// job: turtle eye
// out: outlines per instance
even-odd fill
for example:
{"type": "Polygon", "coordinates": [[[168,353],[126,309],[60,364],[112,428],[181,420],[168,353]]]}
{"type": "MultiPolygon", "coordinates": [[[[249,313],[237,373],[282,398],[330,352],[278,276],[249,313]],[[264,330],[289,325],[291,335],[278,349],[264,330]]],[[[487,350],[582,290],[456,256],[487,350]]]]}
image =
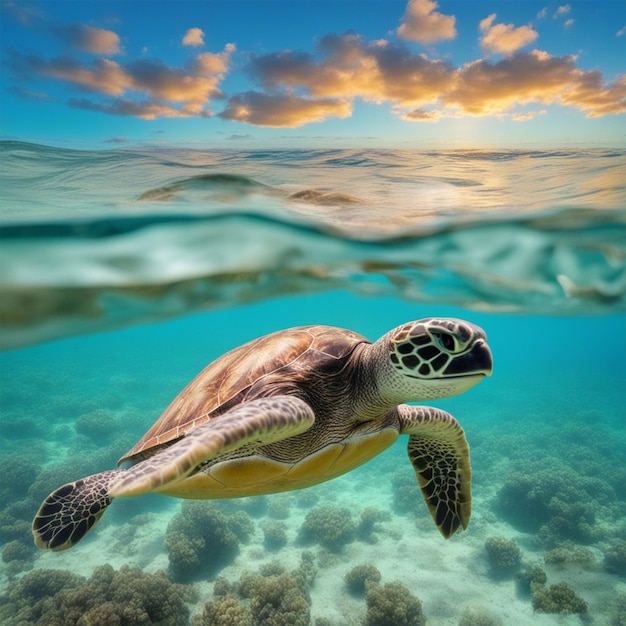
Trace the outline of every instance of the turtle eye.
{"type": "Polygon", "coordinates": [[[453,352],[457,351],[457,342],[453,336],[447,333],[435,331],[432,335],[441,348],[449,352],[453,352]]]}

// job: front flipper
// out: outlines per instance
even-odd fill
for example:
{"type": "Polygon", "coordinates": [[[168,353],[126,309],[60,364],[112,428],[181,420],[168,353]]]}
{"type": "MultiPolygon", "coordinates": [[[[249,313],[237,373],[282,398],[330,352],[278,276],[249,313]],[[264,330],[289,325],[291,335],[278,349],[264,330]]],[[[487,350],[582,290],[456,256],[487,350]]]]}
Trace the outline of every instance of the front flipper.
{"type": "Polygon", "coordinates": [[[212,418],[188,433],[178,441],[147,459],[138,463],[122,473],[110,490],[112,496],[133,496],[162,489],[182,481],[202,463],[221,455],[238,449],[248,444],[268,444],[297,435],[309,429],[315,421],[313,410],[302,400],[294,396],[276,396],[254,400],[237,406],[224,414],[212,418]]]}
{"type": "Polygon", "coordinates": [[[402,434],[409,434],[408,454],[415,471],[425,501],[435,523],[443,536],[449,539],[461,526],[464,530],[468,525],[471,513],[471,473],[469,449],[463,429],[454,417],[448,413],[435,408],[400,405],[398,409],[402,434]]]}
{"type": "Polygon", "coordinates": [[[39,548],[59,551],[71,548],[96,524],[112,500],[108,488],[122,470],[109,470],[64,485],[47,496],[37,513],[31,525],[35,543],[39,548]]]}

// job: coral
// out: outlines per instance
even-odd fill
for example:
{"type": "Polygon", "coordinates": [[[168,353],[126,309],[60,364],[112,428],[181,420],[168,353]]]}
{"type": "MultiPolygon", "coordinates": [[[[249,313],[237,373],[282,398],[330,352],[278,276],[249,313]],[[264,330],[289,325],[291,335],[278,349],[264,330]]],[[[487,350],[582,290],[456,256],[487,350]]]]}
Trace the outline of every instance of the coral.
{"type": "Polygon", "coordinates": [[[516,579],[520,592],[527,596],[530,594],[535,585],[544,585],[547,581],[547,576],[544,570],[537,563],[529,565],[522,571],[517,574],[516,579]]]}
{"type": "Polygon", "coordinates": [[[349,509],[328,504],[313,508],[306,516],[300,528],[299,540],[305,544],[318,543],[332,552],[339,552],[343,546],[353,541],[356,533],[356,525],[353,520],[349,509]]]}
{"type": "Polygon", "coordinates": [[[312,489],[305,489],[297,492],[295,494],[297,506],[308,509],[311,508],[317,504],[319,500],[319,495],[312,489]]]}
{"type": "Polygon", "coordinates": [[[413,517],[425,513],[424,508],[419,493],[419,488],[415,479],[415,476],[405,471],[396,471],[391,478],[391,484],[393,500],[393,506],[394,512],[401,514],[409,514],[413,517]]]}
{"type": "Polygon", "coordinates": [[[614,602],[610,610],[610,626],[626,626],[626,593],[619,593],[616,597],[614,602]]]}
{"type": "Polygon", "coordinates": [[[264,547],[268,550],[273,551],[278,550],[287,544],[287,536],[286,532],[287,526],[283,523],[272,520],[269,520],[261,524],[264,535],[264,547]]]}
{"type": "Polygon", "coordinates": [[[30,542],[28,545],[18,540],[14,540],[5,544],[2,550],[2,561],[7,564],[6,569],[7,575],[11,578],[25,570],[31,569],[36,556],[35,551],[35,547],[30,542]]]}
{"type": "Polygon", "coordinates": [[[566,540],[581,542],[590,542],[596,538],[595,513],[602,502],[610,501],[614,496],[614,491],[609,485],[595,478],[586,477],[563,465],[554,465],[550,467],[544,466],[509,475],[497,496],[496,506],[502,516],[519,529],[528,532],[539,532],[540,541],[547,547],[555,547],[566,540]]]}
{"type": "Polygon", "coordinates": [[[561,547],[555,548],[547,552],[544,558],[546,564],[557,565],[574,564],[592,564],[595,560],[594,554],[588,549],[581,547],[570,545],[561,547]]]}
{"type": "Polygon", "coordinates": [[[384,511],[371,507],[367,507],[361,514],[357,530],[357,535],[360,540],[370,543],[375,543],[377,538],[375,533],[381,530],[377,525],[381,522],[388,521],[391,519],[391,515],[388,511],[384,511]]]}
{"type": "Polygon", "coordinates": [[[75,422],[75,428],[77,433],[88,438],[93,442],[100,443],[111,438],[119,427],[118,421],[114,414],[104,409],[98,409],[84,414],[77,418],[75,422]]]}
{"type": "Polygon", "coordinates": [[[0,510],[0,541],[5,542],[13,540],[21,540],[31,535],[31,526],[32,512],[35,507],[27,501],[13,503],[8,505],[4,510],[0,510]]]}
{"type": "Polygon", "coordinates": [[[610,571],[622,576],[626,576],[626,540],[618,538],[611,540],[608,548],[604,552],[604,564],[610,571]]]}
{"type": "Polygon", "coordinates": [[[138,624],[159,624],[163,626],[177,626],[188,621],[189,611],[186,603],[195,600],[194,590],[170,582],[164,573],[147,574],[138,568],[123,567],[116,572],[109,564],[96,569],[88,580],[62,570],[35,570],[17,581],[9,584],[6,595],[0,598],[0,620],[8,626],[28,623],[49,626],[76,626],[104,624],[131,626],[138,624]]]}
{"type": "Polygon", "coordinates": [[[362,564],[355,567],[348,571],[344,577],[347,588],[350,593],[357,596],[362,596],[365,594],[367,585],[373,583],[378,583],[381,578],[381,572],[372,564],[362,564]]]}
{"type": "Polygon", "coordinates": [[[226,596],[206,603],[203,608],[202,614],[194,616],[192,620],[192,626],[253,626],[254,623],[251,610],[247,607],[243,606],[235,597],[228,595],[226,596]]]}
{"type": "Polygon", "coordinates": [[[37,464],[21,456],[15,455],[8,455],[0,460],[0,476],[2,476],[0,483],[0,499],[4,505],[10,502],[23,499],[36,478],[39,470],[39,468],[37,464]]]}
{"type": "Polygon", "coordinates": [[[534,610],[541,613],[558,613],[562,614],[581,613],[587,613],[587,604],[583,599],[576,595],[575,591],[566,583],[562,582],[547,587],[538,585],[533,587],[531,598],[531,602],[534,610]]]}
{"type": "Polygon", "coordinates": [[[213,590],[214,596],[218,597],[225,596],[229,594],[233,591],[233,587],[229,581],[223,576],[218,576],[215,580],[213,590]]]}
{"type": "Polygon", "coordinates": [[[257,626],[308,626],[310,622],[310,609],[309,588],[312,583],[310,567],[310,557],[303,557],[299,568],[289,573],[280,573],[274,566],[265,570],[266,575],[249,573],[243,573],[238,584],[239,594],[242,598],[248,599],[253,618],[253,623],[257,626]]]}
{"type": "Polygon", "coordinates": [[[279,520],[283,520],[288,518],[290,513],[290,509],[291,495],[279,494],[271,497],[269,501],[267,513],[268,517],[279,520]]]}
{"type": "Polygon", "coordinates": [[[254,524],[247,514],[241,511],[227,515],[222,512],[215,502],[188,502],[183,503],[180,513],[173,517],[168,525],[165,538],[165,545],[169,559],[169,567],[172,580],[179,582],[187,582],[202,575],[211,576],[233,560],[238,553],[240,542],[246,542],[252,533],[254,524]]]}
{"type": "Polygon", "coordinates": [[[488,537],[484,544],[488,563],[493,572],[497,574],[506,574],[515,571],[519,566],[521,562],[521,553],[519,547],[514,541],[501,537],[488,537]]]}
{"type": "Polygon", "coordinates": [[[421,601],[411,594],[407,587],[399,582],[391,582],[384,585],[368,585],[366,596],[367,611],[364,626],[388,626],[392,624],[396,626],[425,626],[426,620],[422,612],[421,601]]]}
{"type": "Polygon", "coordinates": [[[463,612],[459,621],[459,626],[501,626],[502,622],[500,618],[484,607],[466,607],[463,612]]]}

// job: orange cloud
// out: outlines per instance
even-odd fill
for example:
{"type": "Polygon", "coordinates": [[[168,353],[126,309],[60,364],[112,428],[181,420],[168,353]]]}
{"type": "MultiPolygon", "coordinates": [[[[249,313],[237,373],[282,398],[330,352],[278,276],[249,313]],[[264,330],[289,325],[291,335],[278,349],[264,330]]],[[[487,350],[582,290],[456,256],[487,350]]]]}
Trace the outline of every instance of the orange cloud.
{"type": "Polygon", "coordinates": [[[481,46],[489,51],[509,56],[521,48],[531,43],[537,39],[538,33],[529,26],[514,27],[514,24],[494,24],[496,13],[490,15],[479,23],[479,28],[483,33],[481,40],[481,46]]]}
{"type": "Polygon", "coordinates": [[[402,23],[397,30],[398,37],[426,44],[442,40],[452,39],[456,37],[455,17],[442,14],[436,11],[438,3],[433,0],[410,0],[406,8],[402,23]]]}
{"type": "Polygon", "coordinates": [[[591,118],[626,111],[622,78],[610,84],[605,82],[601,73],[577,69],[574,56],[556,57],[541,51],[519,52],[498,62],[478,60],[456,68],[445,62],[414,53],[387,42],[367,42],[355,34],[328,36],[321,40],[319,50],[324,56],[319,60],[309,53],[286,51],[251,58],[249,73],[268,91],[300,92],[307,96],[343,100],[362,99],[381,103],[389,102],[403,119],[418,121],[435,121],[439,115],[488,115],[515,114],[519,104],[557,104],[576,107],[591,118]],[[408,107],[416,107],[411,112],[404,112],[408,107]]]}
{"type": "Polygon", "coordinates": [[[64,57],[48,60],[35,55],[26,55],[13,51],[9,54],[8,65],[19,78],[28,78],[33,74],[73,84],[82,90],[120,98],[117,102],[102,103],[73,99],[70,106],[119,115],[132,115],[145,119],[154,119],[158,117],[189,116],[205,116],[211,114],[205,109],[211,98],[223,96],[218,86],[228,69],[229,59],[235,47],[229,43],[222,53],[203,53],[192,60],[187,69],[172,68],[156,60],[144,59],[121,65],[109,59],[97,59],[89,67],[72,58],[64,57]],[[133,92],[139,96],[149,99],[140,102],[123,97],[129,92],[133,92]],[[179,105],[173,108],[172,103],[179,105]]]}
{"type": "Polygon", "coordinates": [[[204,32],[199,28],[194,27],[187,30],[182,40],[182,44],[185,46],[199,47],[204,45],[204,32]]]}
{"type": "Polygon", "coordinates": [[[381,41],[368,43],[358,35],[346,34],[342,35],[329,35],[320,40],[319,49],[327,57],[318,63],[311,54],[286,51],[256,57],[251,60],[249,71],[266,89],[286,88],[291,89],[301,87],[314,97],[349,98],[359,97],[372,102],[392,101],[407,104],[421,105],[436,101],[449,83],[453,67],[442,61],[429,59],[424,55],[416,55],[403,48],[381,41]]]}
{"type": "Polygon", "coordinates": [[[78,49],[95,54],[110,55],[116,55],[121,53],[120,40],[119,36],[113,31],[97,28],[81,24],[72,24],[68,25],[55,26],[50,29],[66,43],[78,49]]]}
{"type": "Polygon", "coordinates": [[[441,117],[441,111],[428,111],[421,109],[416,109],[407,113],[401,113],[400,115],[402,119],[409,121],[432,122],[437,122],[441,117]]]}
{"type": "Polygon", "coordinates": [[[548,104],[552,103],[575,107],[584,112],[587,117],[599,117],[606,114],[626,111],[626,100],[624,90],[624,77],[610,85],[604,82],[602,74],[597,71],[586,71],[576,68],[574,56],[557,57],[536,50],[529,53],[521,53],[495,63],[485,60],[480,60],[470,63],[459,69],[455,82],[451,90],[442,96],[442,102],[449,106],[458,107],[462,112],[472,115],[489,115],[502,113],[513,110],[518,104],[539,103],[548,104]]]}
{"type": "Polygon", "coordinates": [[[258,126],[295,128],[309,123],[321,121],[330,116],[345,118],[350,116],[352,112],[352,104],[349,100],[319,99],[319,100],[303,98],[288,94],[270,95],[252,91],[232,96],[225,110],[218,116],[224,119],[238,121],[258,126]]]}
{"type": "Polygon", "coordinates": [[[50,60],[46,60],[36,55],[24,55],[16,51],[10,51],[8,59],[8,64],[16,74],[22,78],[27,78],[33,74],[63,81],[73,84],[84,90],[101,93],[112,96],[118,96],[123,94],[125,90],[131,86],[131,79],[121,66],[116,62],[105,59],[97,59],[88,67],[69,57],[59,57],[50,60]]]}

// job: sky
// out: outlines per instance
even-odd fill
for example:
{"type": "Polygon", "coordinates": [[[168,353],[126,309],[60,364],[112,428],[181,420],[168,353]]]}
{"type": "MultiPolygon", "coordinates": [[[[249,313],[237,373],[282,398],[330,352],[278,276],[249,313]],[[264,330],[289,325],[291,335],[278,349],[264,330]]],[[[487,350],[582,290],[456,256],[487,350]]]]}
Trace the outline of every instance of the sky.
{"type": "Polygon", "coordinates": [[[0,79],[0,138],[71,147],[95,149],[143,145],[231,149],[332,147],[425,148],[625,147],[626,143],[626,4],[621,0],[572,0],[565,2],[542,0],[169,0],[51,1],[0,0],[0,45],[2,60],[0,79]]]}

